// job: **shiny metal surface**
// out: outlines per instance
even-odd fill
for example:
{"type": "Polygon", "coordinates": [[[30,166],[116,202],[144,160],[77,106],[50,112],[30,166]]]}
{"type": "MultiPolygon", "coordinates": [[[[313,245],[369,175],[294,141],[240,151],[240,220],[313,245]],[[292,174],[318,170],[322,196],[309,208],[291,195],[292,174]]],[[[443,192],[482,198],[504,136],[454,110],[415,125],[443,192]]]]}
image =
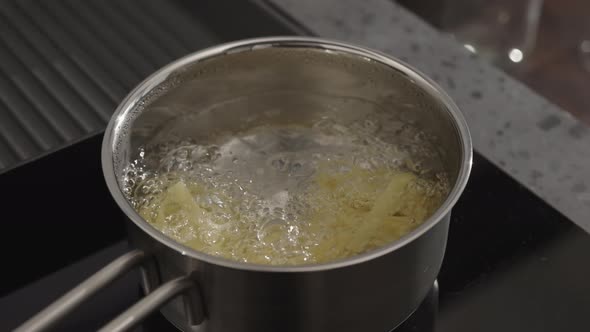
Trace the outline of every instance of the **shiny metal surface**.
{"type": "Polygon", "coordinates": [[[169,301],[174,297],[195,286],[189,277],[179,277],[168,282],[152,292],[99,330],[99,332],[119,332],[126,331],[141,323],[141,321],[154,311],[158,309],[169,301]]]}
{"type": "Polygon", "coordinates": [[[171,280],[192,270],[202,295],[206,319],[200,327],[188,324],[182,299],[173,300],[161,310],[164,316],[183,331],[199,332],[252,331],[318,331],[389,331],[402,322],[416,309],[432,286],[440,268],[445,249],[450,216],[445,216],[435,226],[413,241],[393,252],[373,259],[339,268],[310,271],[284,272],[272,272],[230,268],[201,261],[179,253],[156,241],[138,227],[132,228],[130,235],[133,244],[155,252],[160,263],[160,275],[163,280],[171,280]]]}
{"type": "MultiPolygon", "coordinates": [[[[232,268],[274,272],[298,272],[331,269],[358,263],[377,257],[406,245],[433,226],[450,211],[466,184],[471,167],[472,149],[470,137],[466,122],[454,102],[431,80],[401,62],[381,53],[352,45],[315,38],[291,37],[276,37],[245,40],[209,48],[177,60],[150,76],[128,95],[118,108],[107,128],[103,142],[102,158],[104,175],[111,193],[120,207],[138,227],[169,247],[199,260],[232,268]],[[297,98],[286,99],[273,96],[273,92],[295,89],[303,94],[324,93],[365,99],[398,112],[402,112],[435,137],[454,185],[447,199],[431,218],[401,240],[369,253],[333,263],[310,266],[280,267],[239,263],[200,253],[182,245],[165,236],[142,219],[124,197],[119,182],[126,164],[135,157],[137,147],[147,141],[164,140],[166,134],[199,138],[236,125],[255,107],[251,103],[242,115],[239,108],[217,108],[215,117],[205,117],[199,122],[184,121],[185,128],[175,127],[173,132],[155,135],[162,125],[212,107],[236,99],[264,95],[266,99],[254,101],[264,103],[266,110],[276,104],[287,108],[291,102],[299,107],[297,98]],[[350,79],[361,79],[365,84],[351,84],[350,79]],[[210,125],[221,119],[216,126],[210,125]]],[[[295,121],[314,112],[296,107],[290,120],[295,121]]]]}
{"type": "Polygon", "coordinates": [[[141,83],[120,105],[110,122],[104,137],[102,155],[104,175],[111,194],[128,217],[128,229],[131,245],[153,256],[155,264],[145,270],[144,280],[157,280],[163,284],[106,329],[124,330],[135,324],[146,314],[189,285],[178,281],[189,275],[195,291],[182,298],[173,299],[162,307],[163,315],[183,331],[206,332],[343,331],[388,331],[400,324],[414,311],[430,289],[439,271],[445,251],[451,209],[465,187],[471,167],[472,147],[466,123],[456,106],[436,84],[408,66],[383,54],[355,46],[316,38],[278,37],[244,40],[207,49],[181,59],[163,68],[141,83]],[[177,137],[203,138],[220,130],[230,130],[241,123],[248,114],[280,107],[288,110],[279,122],[290,123],[312,119],[317,110],[329,106],[310,97],[318,95],[334,98],[356,98],[399,114],[423,129],[435,141],[453,184],[451,192],[441,207],[418,228],[390,245],[353,257],[324,264],[292,266],[270,266],[236,262],[198,252],[173,241],[151,226],[137,214],[124,197],[120,185],[125,165],[135,158],[136,148],[141,144],[177,137]],[[200,320],[198,309],[206,313],[204,321],[199,325],[200,320]]]}
{"type": "Polygon", "coordinates": [[[164,282],[192,272],[200,288],[207,318],[199,329],[187,324],[182,301],[174,300],[163,308],[164,315],[183,331],[229,332],[300,331],[388,331],[400,323],[413,312],[434,282],[441,265],[445,248],[451,209],[465,186],[471,166],[472,148],[466,123],[457,107],[436,84],[406,65],[383,54],[347,44],[312,38],[287,37],[246,40],[214,47],[185,57],[165,67],[140,84],[122,103],[114,115],[105,134],[102,157],[104,174],[111,193],[130,221],[129,233],[133,245],[154,254],[159,266],[159,276],[164,282]],[[313,108],[301,109],[301,101],[314,94],[360,98],[401,113],[412,120],[435,138],[454,185],[449,197],[435,214],[414,231],[390,245],[361,255],[330,263],[302,266],[267,266],[235,262],[197,252],[168,238],[145,222],[132,208],[122,194],[119,181],[125,164],[134,158],[135,149],[143,143],[166,139],[169,135],[188,136],[196,139],[238,125],[248,113],[277,106],[293,108],[287,121],[298,121],[313,114],[313,108]],[[234,107],[230,100],[249,100],[248,107],[234,107]],[[176,122],[187,126],[175,125],[173,131],[162,130],[163,124],[176,122]],[[297,91],[297,98],[284,98],[281,91],[297,91]],[[203,110],[215,108],[215,117],[203,116],[203,110]],[[199,121],[189,121],[194,114],[201,116],[199,121]]]}
{"type": "MultiPolygon", "coordinates": [[[[148,78],[129,95],[116,112],[105,134],[103,149],[103,169],[111,194],[131,220],[130,235],[135,246],[155,253],[162,280],[169,280],[193,271],[200,286],[207,315],[206,326],[201,329],[214,332],[237,331],[386,331],[403,321],[418,305],[434,281],[441,265],[446,242],[450,210],[465,186],[471,166],[471,141],[465,121],[454,103],[435,83],[404,64],[383,54],[347,44],[312,38],[287,37],[256,39],[227,44],[204,50],[174,62],[148,78]],[[395,243],[362,255],[326,264],[287,267],[258,265],[235,262],[197,252],[171,240],[152,227],[137,214],[124,198],[119,183],[124,165],[133,158],[135,148],[149,140],[165,139],[168,134],[198,138],[236,125],[250,109],[296,104],[300,100],[277,97],[284,90],[298,91],[303,100],[308,93],[362,98],[407,115],[426,131],[435,136],[454,185],[449,197],[437,212],[420,227],[395,243]],[[215,118],[204,118],[199,122],[184,121],[193,114],[229,101],[246,97],[251,101],[247,111],[229,106],[216,109],[215,118]],[[174,132],[162,134],[161,125],[180,119],[187,123],[187,127],[175,126],[174,132]]],[[[182,304],[173,300],[162,312],[180,328],[189,332],[192,327],[185,325],[182,304]]],[[[293,119],[309,116],[301,108],[293,107],[293,119]]]]}
{"type": "Polygon", "coordinates": [[[15,332],[37,332],[49,330],[57,323],[73,310],[101,289],[108,285],[113,281],[141,263],[146,259],[146,255],[140,250],[133,250],[116,259],[57,300],[33,317],[28,320],[15,330],[15,332]]]}

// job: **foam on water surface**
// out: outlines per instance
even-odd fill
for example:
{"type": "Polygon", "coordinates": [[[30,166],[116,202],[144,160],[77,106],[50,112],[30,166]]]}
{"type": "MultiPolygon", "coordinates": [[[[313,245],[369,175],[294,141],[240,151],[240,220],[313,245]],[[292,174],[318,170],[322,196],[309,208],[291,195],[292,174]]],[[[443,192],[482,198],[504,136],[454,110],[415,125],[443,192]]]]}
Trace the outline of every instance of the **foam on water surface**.
{"type": "Polygon", "coordinates": [[[394,241],[414,229],[434,212],[447,195],[449,184],[436,151],[423,133],[408,123],[393,121],[384,114],[374,112],[355,119],[326,115],[312,124],[274,125],[257,124],[245,129],[221,135],[205,143],[190,139],[174,140],[147,145],[141,148],[136,159],[127,168],[123,188],[131,203],[148,222],[168,236],[199,251],[245,262],[279,265],[306,264],[324,262],[359,254],[394,241]]]}

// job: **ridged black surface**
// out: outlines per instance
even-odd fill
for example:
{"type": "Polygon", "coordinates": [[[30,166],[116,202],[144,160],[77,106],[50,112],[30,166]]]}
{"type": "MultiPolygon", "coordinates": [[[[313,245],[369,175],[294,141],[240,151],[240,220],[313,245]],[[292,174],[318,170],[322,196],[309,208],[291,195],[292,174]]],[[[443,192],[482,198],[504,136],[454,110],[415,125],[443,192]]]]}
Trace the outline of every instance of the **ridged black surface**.
{"type": "MultiPolygon", "coordinates": [[[[122,238],[124,231],[123,215],[107,192],[101,169],[100,150],[103,129],[119,101],[138,83],[159,67],[183,55],[211,45],[256,36],[304,34],[305,30],[261,1],[216,0],[212,1],[177,0],[150,0],[100,1],[54,0],[45,2],[33,0],[0,0],[0,200],[4,209],[2,229],[5,238],[24,237],[29,245],[15,253],[11,241],[0,241],[3,264],[15,272],[30,268],[39,273],[35,278],[53,271],[122,238]],[[22,264],[33,260],[35,264],[22,264]],[[30,160],[45,153],[43,157],[30,160]]],[[[0,298],[13,287],[33,281],[19,273],[17,277],[3,278],[0,284],[0,298]]]]}
{"type": "MultiPolygon", "coordinates": [[[[240,32],[240,26],[211,28],[202,22],[204,18],[218,20],[194,5],[190,8],[180,1],[152,0],[105,1],[95,0],[80,1],[72,0],[39,1],[33,0],[0,0],[0,172],[44,153],[103,130],[118,102],[139,82],[161,66],[188,53],[227,40],[228,36],[236,38],[250,37],[240,32]]],[[[219,1],[214,7],[223,8],[225,1],[219,1]]]]}

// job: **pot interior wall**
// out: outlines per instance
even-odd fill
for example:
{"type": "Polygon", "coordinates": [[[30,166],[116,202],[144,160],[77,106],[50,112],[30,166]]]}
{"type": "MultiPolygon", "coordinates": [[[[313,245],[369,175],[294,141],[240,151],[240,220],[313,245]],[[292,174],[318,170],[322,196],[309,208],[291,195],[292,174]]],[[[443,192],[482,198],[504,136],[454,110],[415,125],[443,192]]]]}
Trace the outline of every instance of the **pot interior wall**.
{"type": "Polygon", "coordinates": [[[120,179],[126,164],[136,158],[139,145],[189,138],[203,143],[213,139],[219,134],[236,131],[261,124],[289,124],[310,125],[325,117],[327,111],[337,110],[339,119],[352,120],[362,117],[377,108],[389,112],[400,121],[416,125],[426,133],[429,140],[434,141],[452,183],[456,181],[461,159],[461,143],[449,111],[436,98],[437,92],[429,84],[418,77],[407,75],[402,67],[395,68],[359,55],[346,54],[337,50],[328,50],[319,48],[272,47],[249,50],[244,50],[212,57],[188,65],[168,75],[166,79],[146,94],[127,115],[129,120],[118,135],[118,144],[114,145],[115,171],[120,179]]]}

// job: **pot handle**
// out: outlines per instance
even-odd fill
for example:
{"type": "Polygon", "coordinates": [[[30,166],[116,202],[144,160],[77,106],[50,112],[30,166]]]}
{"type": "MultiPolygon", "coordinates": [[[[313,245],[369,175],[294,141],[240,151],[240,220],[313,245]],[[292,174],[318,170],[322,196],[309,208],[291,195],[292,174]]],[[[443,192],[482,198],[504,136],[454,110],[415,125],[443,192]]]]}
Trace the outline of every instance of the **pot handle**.
{"type": "Polygon", "coordinates": [[[195,326],[201,323],[204,317],[202,307],[199,302],[199,298],[196,293],[195,283],[190,276],[184,276],[168,281],[142,299],[99,330],[98,332],[120,332],[127,331],[139,324],[150,314],[164,305],[177,296],[183,294],[184,298],[185,308],[189,325],[195,326]]]}
{"type": "MultiPolygon", "coordinates": [[[[151,256],[140,250],[132,250],[120,256],[62,296],[17,328],[13,332],[41,332],[49,330],[77,307],[103,288],[132,269],[143,264],[151,256]]],[[[174,297],[185,292],[185,306],[190,325],[198,325],[203,319],[202,309],[200,305],[195,283],[187,276],[175,279],[163,284],[145,297],[103,328],[101,331],[124,331],[133,327],[143,320],[148,314],[162,306],[174,297]]],[[[150,292],[152,286],[146,270],[142,269],[142,278],[146,292],[150,292]]]]}

